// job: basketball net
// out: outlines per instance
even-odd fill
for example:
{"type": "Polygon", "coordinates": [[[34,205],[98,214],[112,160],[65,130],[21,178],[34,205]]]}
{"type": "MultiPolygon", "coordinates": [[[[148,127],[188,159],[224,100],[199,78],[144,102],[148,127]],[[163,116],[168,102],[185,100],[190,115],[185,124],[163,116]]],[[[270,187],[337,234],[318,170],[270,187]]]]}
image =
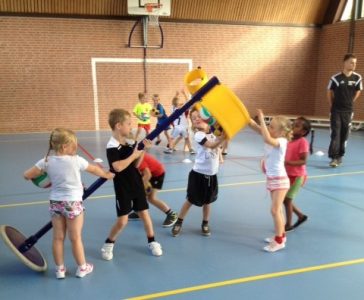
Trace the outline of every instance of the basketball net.
{"type": "Polygon", "coordinates": [[[151,26],[159,26],[159,11],[162,5],[163,4],[151,3],[146,3],[145,5],[145,9],[148,14],[148,24],[151,26]]]}

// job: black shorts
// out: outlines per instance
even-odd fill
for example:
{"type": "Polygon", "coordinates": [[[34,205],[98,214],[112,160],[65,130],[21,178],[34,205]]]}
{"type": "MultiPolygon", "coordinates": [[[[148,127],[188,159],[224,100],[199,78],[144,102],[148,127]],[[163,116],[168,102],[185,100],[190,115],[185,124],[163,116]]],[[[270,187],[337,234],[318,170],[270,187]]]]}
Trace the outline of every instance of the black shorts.
{"type": "Polygon", "coordinates": [[[189,174],[188,180],[187,195],[187,200],[191,203],[195,205],[200,207],[206,204],[212,203],[212,202],[216,201],[218,193],[218,185],[217,176],[215,175],[209,176],[211,175],[205,175],[197,172],[192,169],[189,174]]]}
{"type": "Polygon", "coordinates": [[[122,216],[127,215],[133,210],[137,212],[145,210],[149,208],[147,200],[145,194],[141,193],[140,194],[133,198],[116,199],[116,209],[117,215],[118,217],[122,216]]]}
{"type": "Polygon", "coordinates": [[[149,182],[150,182],[151,186],[155,189],[161,190],[164,182],[165,173],[163,173],[163,174],[157,177],[152,177],[149,182]]]}

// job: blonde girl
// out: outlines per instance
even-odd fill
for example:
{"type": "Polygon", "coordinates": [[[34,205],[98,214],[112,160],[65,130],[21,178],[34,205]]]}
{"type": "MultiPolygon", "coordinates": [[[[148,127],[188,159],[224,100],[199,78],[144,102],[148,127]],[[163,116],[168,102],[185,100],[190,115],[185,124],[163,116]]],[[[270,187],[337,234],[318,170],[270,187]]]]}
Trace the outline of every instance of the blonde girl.
{"type": "Polygon", "coordinates": [[[66,272],[66,268],[64,264],[64,241],[67,233],[71,243],[73,255],[78,267],[75,275],[80,278],[92,272],[93,268],[92,264],[86,262],[82,238],[82,230],[84,219],[84,208],[82,200],[83,192],[80,171],[86,171],[95,175],[109,179],[113,178],[114,174],[103,170],[97,166],[89,164],[84,158],[76,155],[77,147],[77,138],[73,131],[62,128],[57,128],[50,134],[49,147],[46,157],[40,160],[32,167],[24,172],[24,179],[29,180],[37,177],[46,171],[52,184],[49,198],[50,200],[50,205],[49,209],[51,216],[53,228],[53,254],[56,267],[56,276],[59,280],[65,278],[66,272]]]}
{"type": "Polygon", "coordinates": [[[289,180],[285,168],[285,155],[288,141],[290,140],[292,132],[290,120],[281,116],[273,117],[268,127],[266,126],[262,110],[258,109],[257,112],[260,126],[253,120],[251,120],[250,124],[252,128],[262,135],[265,145],[265,155],[263,163],[267,179],[267,188],[270,192],[272,202],[271,205],[271,212],[273,219],[275,231],[275,237],[265,239],[269,244],[262,249],[268,252],[274,252],[285,248],[286,241],[285,226],[285,222],[282,210],[283,202],[286,194],[290,186],[289,180]]]}

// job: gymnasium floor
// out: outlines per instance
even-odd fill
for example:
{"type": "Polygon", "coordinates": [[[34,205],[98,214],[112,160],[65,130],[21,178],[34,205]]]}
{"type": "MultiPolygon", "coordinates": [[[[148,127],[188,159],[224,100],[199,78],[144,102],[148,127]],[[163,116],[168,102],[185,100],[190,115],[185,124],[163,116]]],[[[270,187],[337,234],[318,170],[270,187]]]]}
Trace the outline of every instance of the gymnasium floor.
{"type": "MultiPolygon", "coordinates": [[[[210,222],[212,234],[209,238],[200,235],[201,209],[193,207],[185,220],[183,231],[179,237],[171,237],[170,228],[162,228],[164,215],[151,206],[151,212],[157,239],[163,246],[164,253],[163,257],[153,257],[147,252],[146,239],[142,224],[138,221],[131,222],[116,243],[113,261],[102,261],[100,254],[100,249],[115,218],[114,200],[112,182],[105,183],[85,202],[86,214],[83,235],[87,258],[95,265],[94,273],[80,280],[74,276],[76,267],[72,257],[69,242],[65,243],[66,262],[69,272],[66,280],[57,280],[54,275],[50,231],[35,244],[47,259],[49,267],[46,273],[37,273],[22,264],[4,243],[0,241],[0,299],[106,299],[149,299],[153,298],[178,299],[306,299],[364,299],[364,204],[363,200],[364,188],[364,131],[352,132],[343,166],[335,169],[329,168],[327,156],[311,155],[308,164],[309,180],[299,194],[295,202],[309,217],[308,221],[294,231],[289,233],[286,249],[272,254],[261,251],[264,245],[263,238],[273,235],[273,226],[269,210],[270,200],[265,188],[265,179],[258,166],[263,150],[262,138],[246,128],[232,141],[228,155],[219,173],[220,192],[218,200],[214,203],[210,222]]],[[[48,134],[0,135],[0,223],[13,226],[28,236],[33,234],[49,221],[47,202],[48,191],[36,187],[22,178],[23,171],[34,164],[47,150],[48,134]]],[[[159,194],[174,210],[179,210],[185,198],[187,175],[193,164],[181,162],[190,156],[179,151],[172,155],[163,154],[163,147],[156,147],[150,150],[165,164],[167,172],[163,191],[159,194]]],[[[78,132],[79,143],[94,157],[101,158],[106,162],[104,148],[109,137],[109,131],[101,132],[78,132]]],[[[316,129],[314,152],[327,150],[329,133],[327,129],[316,129]]],[[[97,178],[84,173],[83,180],[86,185],[91,185],[97,178]]],[[[78,151],[83,157],[88,158],[83,151],[78,151]]]]}

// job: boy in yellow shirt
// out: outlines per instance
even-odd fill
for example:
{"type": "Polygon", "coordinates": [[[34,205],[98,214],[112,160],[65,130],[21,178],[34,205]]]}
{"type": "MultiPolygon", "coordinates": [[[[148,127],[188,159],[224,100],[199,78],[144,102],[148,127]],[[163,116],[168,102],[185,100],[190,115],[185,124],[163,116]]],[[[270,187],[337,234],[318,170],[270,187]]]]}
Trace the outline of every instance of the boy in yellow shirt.
{"type": "Polygon", "coordinates": [[[152,111],[152,106],[148,101],[144,93],[139,93],[138,95],[139,101],[135,106],[133,110],[133,114],[137,117],[138,121],[138,125],[136,133],[134,138],[137,142],[137,139],[141,131],[141,129],[145,129],[146,135],[149,134],[151,126],[150,113],[151,109],[152,111]]]}

